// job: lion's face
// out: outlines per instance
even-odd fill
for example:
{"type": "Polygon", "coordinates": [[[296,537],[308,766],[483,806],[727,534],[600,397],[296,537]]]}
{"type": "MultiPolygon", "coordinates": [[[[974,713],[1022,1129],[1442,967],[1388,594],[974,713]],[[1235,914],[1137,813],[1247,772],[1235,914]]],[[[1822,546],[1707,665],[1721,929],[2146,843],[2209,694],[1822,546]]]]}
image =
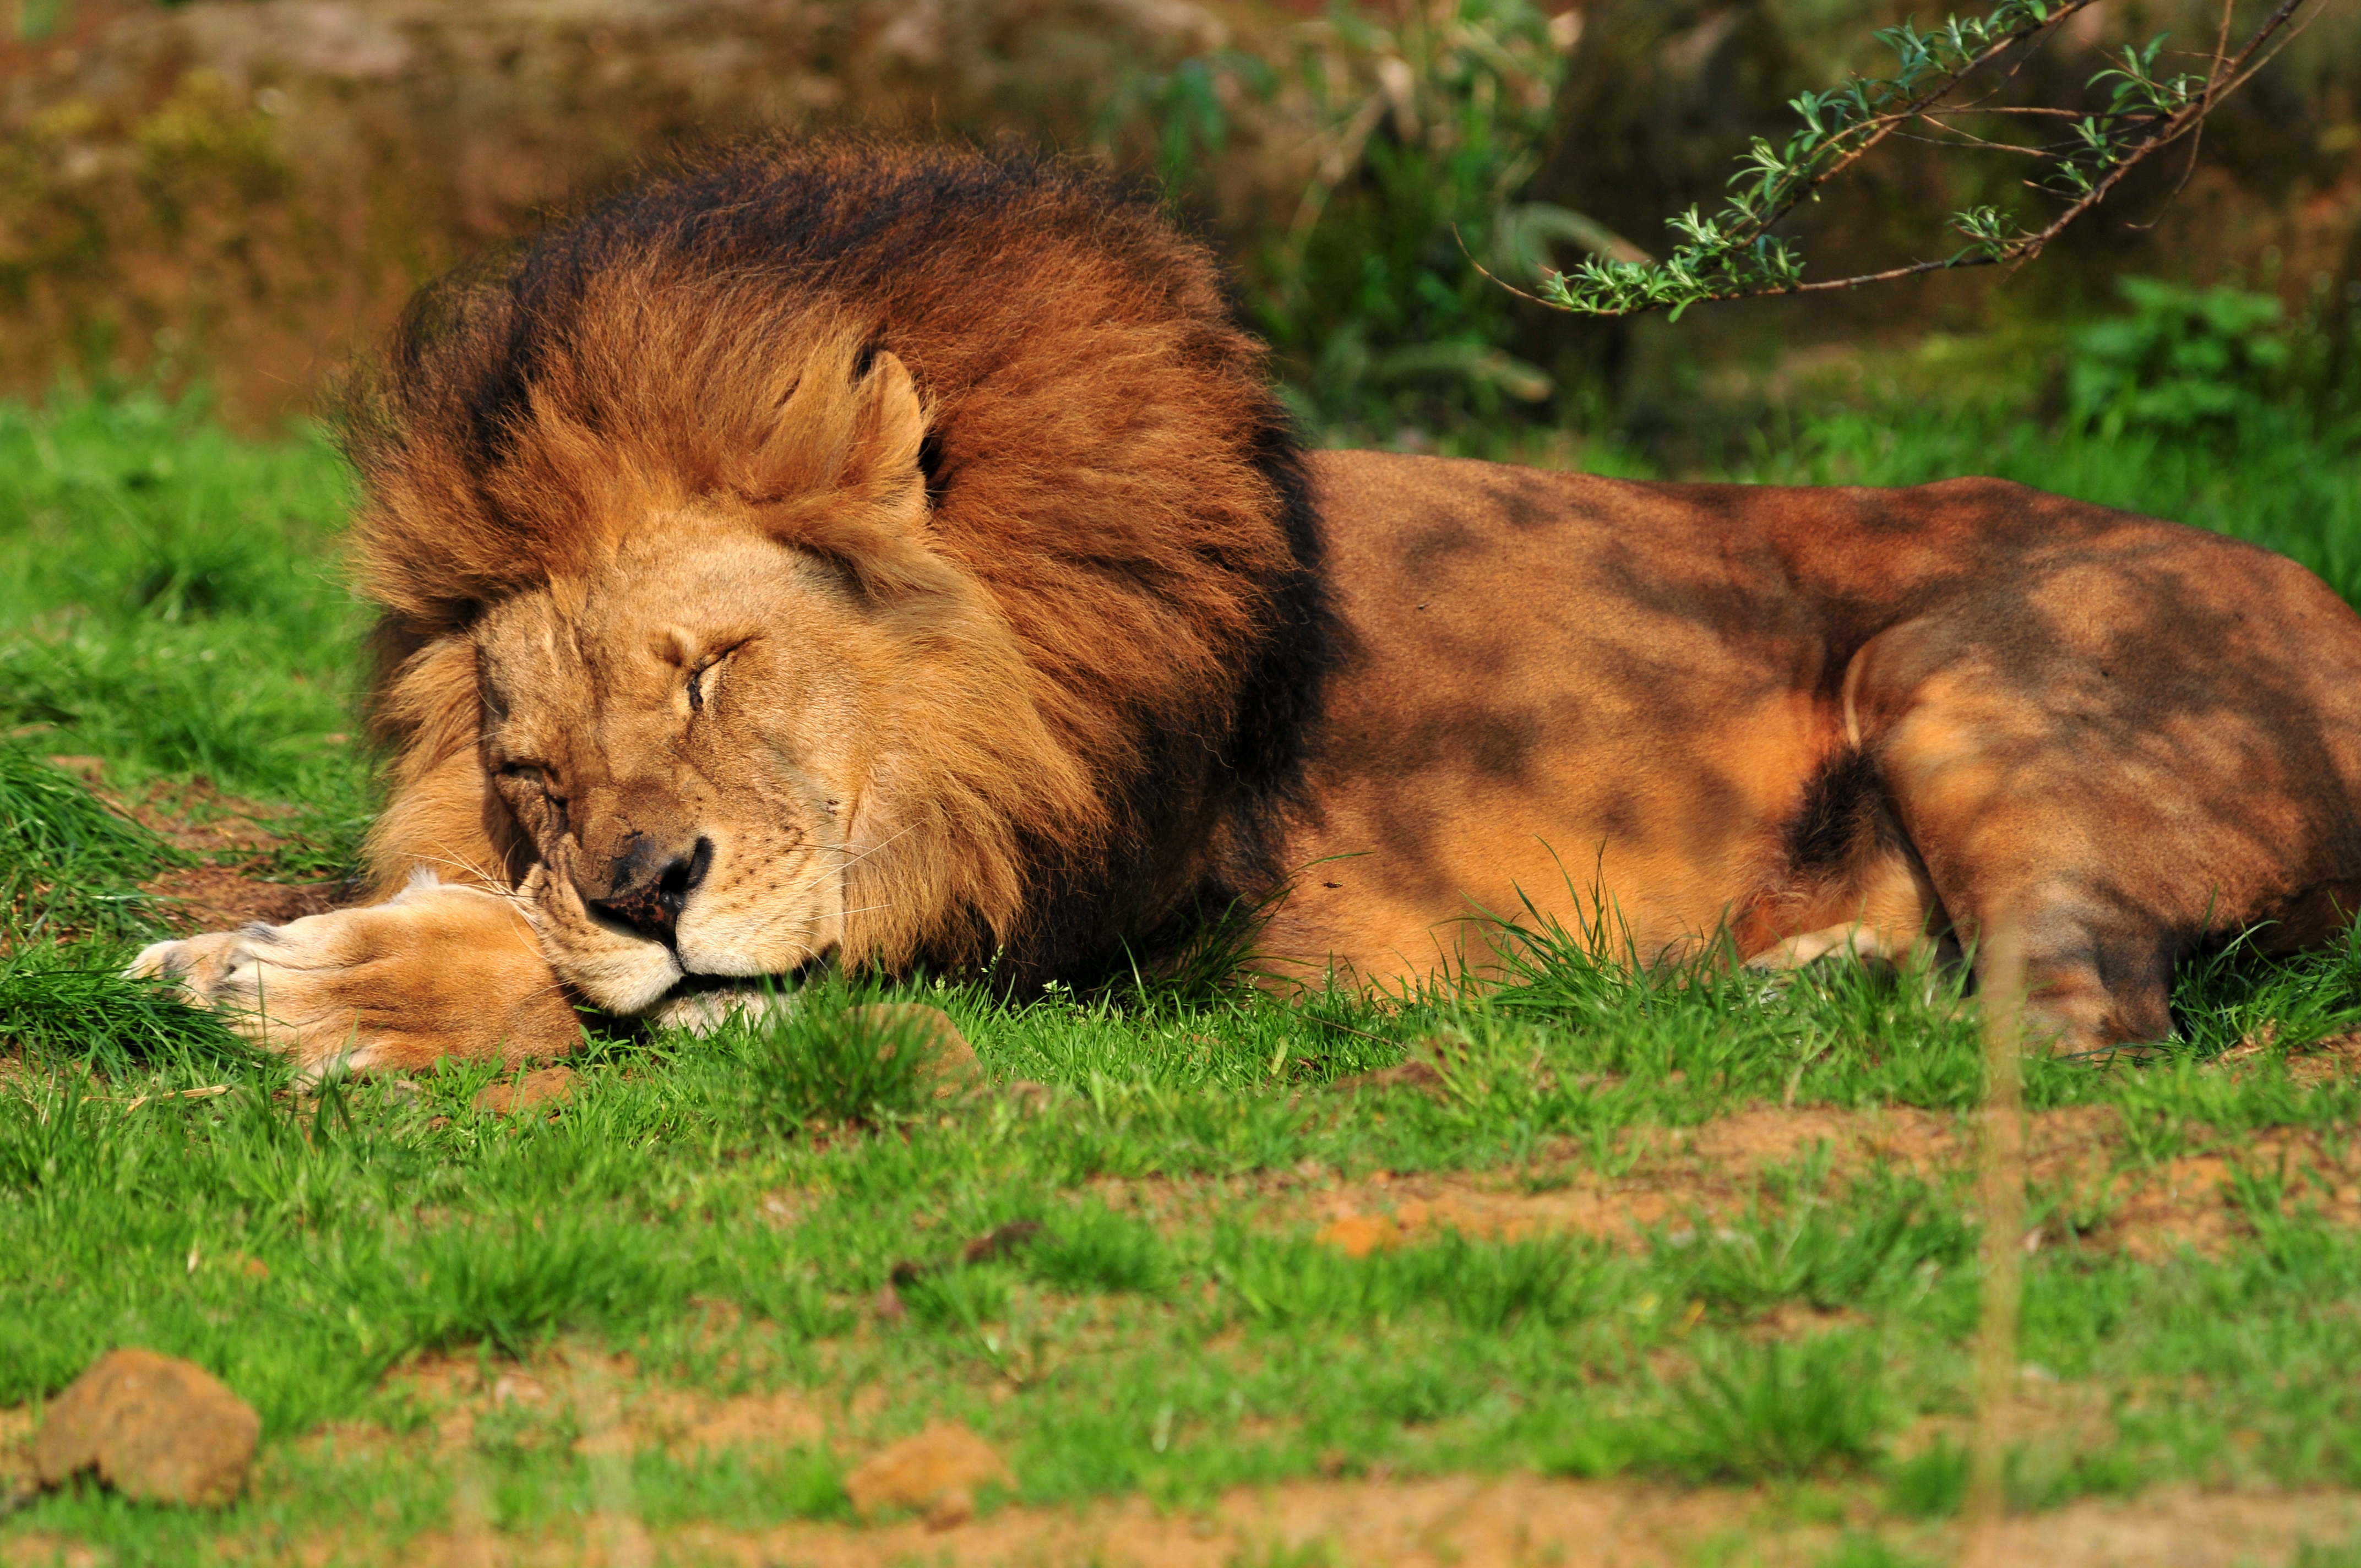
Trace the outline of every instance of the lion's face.
{"type": "Polygon", "coordinates": [[[516,598],[487,617],[478,631],[485,764],[504,804],[533,841],[544,870],[533,888],[547,943],[561,951],[560,971],[602,1006],[642,1012],[687,976],[784,975],[831,952],[845,938],[847,862],[875,842],[864,833],[881,729],[878,630],[857,589],[823,559],[691,511],[652,521],[600,574],[516,598]]]}
{"type": "Polygon", "coordinates": [[[917,456],[927,417],[908,374],[889,353],[858,371],[841,345],[808,367],[780,411],[769,481],[742,495],[650,505],[594,564],[501,601],[474,627],[482,765],[538,861],[524,883],[544,946],[559,975],[598,1006],[645,1013],[688,978],[785,976],[833,953],[898,966],[924,950],[983,954],[1021,898],[1016,844],[1044,819],[1088,826],[1093,799],[1084,771],[1044,721],[1038,681],[972,576],[935,548],[917,456]]]}

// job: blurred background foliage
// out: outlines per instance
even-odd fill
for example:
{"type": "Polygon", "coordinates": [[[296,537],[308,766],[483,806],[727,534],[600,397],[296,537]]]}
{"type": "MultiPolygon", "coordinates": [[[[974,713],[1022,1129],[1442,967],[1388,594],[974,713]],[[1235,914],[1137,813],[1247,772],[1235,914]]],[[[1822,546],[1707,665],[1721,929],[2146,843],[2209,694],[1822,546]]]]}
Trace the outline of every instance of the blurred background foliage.
{"type": "MultiPolygon", "coordinates": [[[[1290,396],[1325,439],[1545,458],[1572,442],[1611,437],[1673,468],[1725,460],[1770,410],[1801,398],[2012,389],[2045,420],[2219,433],[2261,400],[2349,425],[2361,249],[2361,7],[2329,3],[2291,47],[2207,126],[2201,159],[2160,158],[2037,266],[2014,274],[1947,276],[1858,294],[1705,308],[1679,322],[1580,323],[1521,302],[1477,269],[1521,286],[1586,253],[1660,249],[1667,216],[1714,200],[1749,137],[1784,134],[1794,93],[1877,65],[1873,28],[1944,13],[1901,0],[0,0],[0,389],[203,385],[233,426],[275,425],[379,334],[420,280],[679,144],[771,128],[866,127],[1049,143],[1152,181],[1233,260],[1246,313],[1279,352],[1290,396]]],[[[1943,214],[1986,201],[2035,213],[2007,160],[1899,144],[1800,218],[1801,248],[1822,268],[1872,266],[1938,252],[1943,214]]],[[[2019,99],[2075,103],[2108,50],[2169,28],[2179,47],[2209,46],[2219,12],[2210,0],[2114,0],[2081,14],[2006,86],[2019,99]]],[[[167,606],[210,592],[212,565],[159,576],[153,590],[167,606]]]]}

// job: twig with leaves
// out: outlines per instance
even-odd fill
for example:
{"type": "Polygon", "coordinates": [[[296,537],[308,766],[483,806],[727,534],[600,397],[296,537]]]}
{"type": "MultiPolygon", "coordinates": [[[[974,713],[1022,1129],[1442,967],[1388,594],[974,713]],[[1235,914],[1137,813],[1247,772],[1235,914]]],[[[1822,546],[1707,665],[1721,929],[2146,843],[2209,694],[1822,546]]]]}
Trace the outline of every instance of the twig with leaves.
{"type": "Polygon", "coordinates": [[[1962,88],[1982,71],[2041,46],[2069,19],[2098,0],[2006,0],[1981,18],[1957,18],[1926,33],[1906,23],[1874,35],[1897,56],[1894,74],[1881,78],[1852,76],[1839,87],[1790,100],[1804,124],[1782,147],[1757,137],[1730,181],[1733,191],[1721,213],[1708,218],[1695,207],[1669,223],[1681,240],[1663,260],[1593,255],[1570,270],[1546,274],[1538,295],[1501,284],[1541,303],[1585,315],[1622,316],[1725,300],[1850,289],[1945,269],[2027,261],[2113,192],[2135,166],[2195,131],[2226,95],[2243,84],[2298,30],[2300,14],[2328,0],[2278,0],[2235,51],[2230,49],[2232,0],[2224,0],[2221,32],[2203,72],[2168,72],[2159,68],[2166,38],[2125,49],[2091,84],[2111,83],[2107,103],[2096,111],[1963,100],[1962,88]],[[1790,239],[1771,232],[1781,221],[1891,137],[1916,135],[1956,146],[2003,150],[2033,158],[2045,166],[2026,184],[2066,203],[2047,225],[2027,230],[1993,206],[1978,206],[1952,214],[1949,223],[1968,243],[1949,256],[1842,278],[1806,280],[1803,258],[1790,239]],[[1975,136],[1959,122],[1990,115],[2062,126],[2062,134],[2027,146],[1975,136]]]}

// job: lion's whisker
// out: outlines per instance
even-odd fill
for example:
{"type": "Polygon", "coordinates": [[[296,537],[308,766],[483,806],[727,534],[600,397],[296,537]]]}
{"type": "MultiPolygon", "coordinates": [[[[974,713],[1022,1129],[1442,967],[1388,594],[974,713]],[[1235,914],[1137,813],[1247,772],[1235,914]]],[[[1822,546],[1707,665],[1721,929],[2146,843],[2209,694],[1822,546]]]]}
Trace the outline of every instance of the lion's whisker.
{"type": "Polygon", "coordinates": [[[490,875],[486,869],[467,857],[446,854],[420,854],[415,858],[422,863],[457,870],[473,880],[466,884],[516,904],[523,903],[523,896],[518,890],[503,885],[500,880],[490,875]]]}
{"type": "MultiPolygon", "coordinates": [[[[902,838],[916,830],[914,824],[898,831],[885,839],[841,862],[837,870],[841,872],[883,850],[902,838]]],[[[841,853],[845,852],[842,846],[822,846],[841,853]]]]}

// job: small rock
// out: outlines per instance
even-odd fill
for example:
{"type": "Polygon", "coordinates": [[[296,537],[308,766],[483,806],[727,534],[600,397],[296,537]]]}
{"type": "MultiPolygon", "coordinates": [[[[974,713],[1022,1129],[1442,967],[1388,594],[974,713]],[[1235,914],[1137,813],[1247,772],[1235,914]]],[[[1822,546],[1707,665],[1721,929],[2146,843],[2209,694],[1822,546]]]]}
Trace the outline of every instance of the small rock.
{"type": "Polygon", "coordinates": [[[35,1466],[43,1485],[57,1486],[82,1471],[94,1469],[102,1481],[134,1500],[211,1506],[225,1503],[241,1489],[259,1437],[259,1420],[253,1409],[200,1366],[143,1349],[125,1348],[104,1354],[49,1407],[35,1447],[35,1466]]]}
{"type": "Polygon", "coordinates": [[[849,1015],[862,1020],[881,1030],[908,1029],[920,1036],[927,1056],[919,1076],[933,1082],[935,1098],[949,1098],[983,1078],[982,1068],[975,1053],[945,1011],[921,1003],[873,1003],[849,1010],[849,1015]]]}
{"type": "Polygon", "coordinates": [[[1389,1246],[1398,1239],[1397,1227],[1386,1221],[1361,1214],[1345,1214],[1316,1232],[1316,1243],[1339,1248],[1347,1257],[1361,1259],[1389,1246]]]}
{"type": "Polygon", "coordinates": [[[546,1103],[563,1103],[570,1101],[575,1074],[570,1068],[556,1066],[527,1072],[521,1080],[511,1077],[489,1085],[477,1095],[474,1103],[477,1112],[503,1114],[524,1111],[546,1103]]]}
{"type": "Polygon", "coordinates": [[[989,1483],[1013,1488],[1016,1478],[999,1453],[963,1424],[956,1421],[932,1424],[919,1434],[892,1445],[869,1458],[846,1479],[846,1490],[856,1509],[866,1519],[895,1509],[922,1509],[929,1528],[941,1529],[962,1522],[974,1512],[974,1492],[989,1483]]]}
{"type": "Polygon", "coordinates": [[[1013,1080],[1002,1086],[998,1092],[1001,1098],[1012,1106],[1019,1115],[1036,1115],[1046,1110],[1054,1099],[1053,1090],[1044,1084],[1031,1080],[1013,1080]]]}

